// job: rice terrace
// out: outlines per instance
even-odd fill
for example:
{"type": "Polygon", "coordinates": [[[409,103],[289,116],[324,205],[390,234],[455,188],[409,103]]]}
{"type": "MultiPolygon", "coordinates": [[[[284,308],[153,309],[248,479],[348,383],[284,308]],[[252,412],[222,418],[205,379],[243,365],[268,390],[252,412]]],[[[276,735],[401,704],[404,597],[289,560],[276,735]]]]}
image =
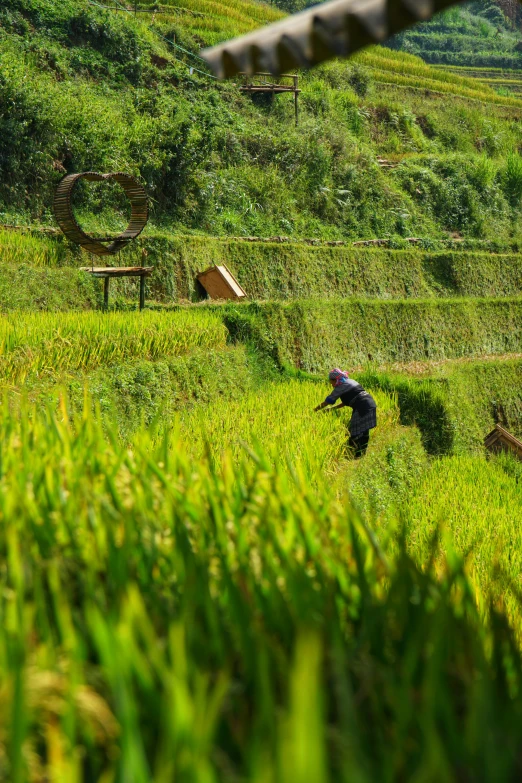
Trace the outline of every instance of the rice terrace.
{"type": "Polygon", "coordinates": [[[1,0],[0,22],[0,782],[25,783],[506,783],[522,779],[522,6],[515,0],[335,0],[315,5],[304,0],[1,0]]]}

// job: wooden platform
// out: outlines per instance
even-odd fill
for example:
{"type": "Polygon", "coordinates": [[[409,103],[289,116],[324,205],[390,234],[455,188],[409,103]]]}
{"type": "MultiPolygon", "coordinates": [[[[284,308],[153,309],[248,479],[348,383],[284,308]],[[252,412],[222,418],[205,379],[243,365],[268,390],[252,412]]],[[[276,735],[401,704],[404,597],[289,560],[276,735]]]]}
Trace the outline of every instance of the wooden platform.
{"type": "Polygon", "coordinates": [[[262,94],[271,95],[277,95],[291,92],[294,96],[295,112],[295,124],[298,125],[299,119],[299,104],[298,99],[301,92],[299,88],[299,78],[297,74],[282,74],[278,77],[268,73],[259,72],[250,76],[244,73],[240,74],[243,78],[243,82],[239,89],[241,92],[253,95],[258,95],[262,94]],[[272,81],[266,81],[269,77],[272,81]],[[285,83],[286,80],[291,83],[285,83]]]}
{"type": "Polygon", "coordinates": [[[142,310],[145,304],[145,278],[152,275],[153,267],[82,267],[81,270],[92,275],[94,277],[104,279],[104,309],[107,310],[109,302],[109,282],[111,278],[130,277],[140,277],[139,305],[139,309],[142,310]]]}
{"type": "Polygon", "coordinates": [[[494,430],[488,434],[484,441],[485,447],[493,453],[509,452],[522,462],[522,442],[502,427],[501,425],[497,424],[494,430]]]}
{"type": "Polygon", "coordinates": [[[137,276],[147,276],[151,274],[153,270],[153,267],[82,267],[81,270],[89,273],[96,277],[114,277],[137,276]]]}
{"type": "MultiPolygon", "coordinates": [[[[280,94],[289,92],[293,93],[297,91],[293,87],[289,86],[280,85],[274,84],[269,84],[265,85],[245,85],[240,87],[240,91],[252,93],[267,93],[280,94]]],[[[299,89],[297,92],[301,92],[299,89]]]]}

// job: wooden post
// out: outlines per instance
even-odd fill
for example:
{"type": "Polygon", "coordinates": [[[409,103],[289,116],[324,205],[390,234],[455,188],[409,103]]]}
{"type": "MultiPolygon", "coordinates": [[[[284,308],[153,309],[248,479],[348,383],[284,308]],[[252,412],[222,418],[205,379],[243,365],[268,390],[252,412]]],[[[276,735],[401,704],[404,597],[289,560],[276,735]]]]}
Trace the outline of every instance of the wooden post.
{"type": "Polygon", "coordinates": [[[140,288],[139,309],[140,311],[144,309],[145,303],[145,275],[141,274],[143,275],[140,275],[140,288]]]}
{"type": "Polygon", "coordinates": [[[109,282],[110,278],[108,276],[104,277],[104,310],[106,311],[108,310],[109,300],[109,282]]]}
{"type": "Polygon", "coordinates": [[[295,121],[296,127],[298,127],[299,121],[299,109],[298,100],[299,92],[298,94],[299,84],[299,77],[296,75],[294,75],[293,78],[294,93],[295,103],[295,121]]]}

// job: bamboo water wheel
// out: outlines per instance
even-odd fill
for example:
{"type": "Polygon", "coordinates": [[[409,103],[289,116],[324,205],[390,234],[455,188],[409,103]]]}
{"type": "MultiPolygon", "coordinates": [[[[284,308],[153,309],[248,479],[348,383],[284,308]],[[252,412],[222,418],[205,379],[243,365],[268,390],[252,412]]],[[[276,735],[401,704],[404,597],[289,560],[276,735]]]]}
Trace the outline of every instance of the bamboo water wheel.
{"type": "Polygon", "coordinates": [[[99,256],[114,255],[121,250],[141,233],[145,227],[148,219],[148,201],[146,193],[140,182],[133,176],[120,172],[102,174],[95,172],[83,172],[64,176],[56,188],[53,204],[53,211],[59,226],[68,239],[78,244],[90,253],[99,256]],[[75,187],[81,179],[90,182],[112,180],[118,183],[126,194],[131,206],[131,216],[127,228],[115,238],[93,238],[84,232],[76,219],[72,204],[72,198],[75,187]]]}

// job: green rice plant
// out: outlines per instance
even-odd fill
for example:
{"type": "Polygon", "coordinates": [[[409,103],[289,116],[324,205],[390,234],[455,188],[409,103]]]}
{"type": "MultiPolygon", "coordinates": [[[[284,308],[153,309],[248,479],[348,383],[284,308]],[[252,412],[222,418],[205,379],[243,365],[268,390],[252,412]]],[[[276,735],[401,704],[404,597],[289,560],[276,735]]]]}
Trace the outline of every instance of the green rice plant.
{"type": "Polygon", "coordinates": [[[477,595],[491,595],[495,603],[506,611],[521,640],[522,628],[520,624],[519,598],[522,594],[522,506],[520,502],[520,467],[508,457],[487,459],[477,456],[462,455],[437,459],[412,491],[404,507],[408,549],[423,564],[433,557],[433,541],[436,536],[439,543],[435,561],[441,568],[449,552],[453,552],[465,562],[465,567],[477,589],[477,595]]]}
{"type": "Polygon", "coordinates": [[[134,358],[155,360],[162,357],[181,355],[195,348],[219,349],[225,346],[227,332],[220,318],[208,312],[191,313],[187,312],[165,313],[144,312],[138,315],[134,313],[44,313],[36,314],[27,312],[3,316],[0,320],[0,380],[5,384],[21,384],[30,376],[39,377],[51,374],[113,365],[134,358]]]}
{"type": "Polygon", "coordinates": [[[45,266],[58,266],[62,264],[65,254],[65,248],[52,237],[13,230],[0,231],[0,260],[1,264],[16,265],[25,264],[38,267],[45,266]]]}
{"type": "MultiPolygon", "coordinates": [[[[338,462],[347,456],[348,425],[351,413],[350,408],[337,412],[326,411],[314,413],[313,408],[328,394],[329,386],[296,380],[264,387],[225,404],[213,403],[208,406],[200,406],[179,413],[174,419],[174,429],[186,443],[186,452],[199,461],[205,454],[218,464],[232,454],[235,460],[240,460],[246,444],[251,448],[260,447],[275,463],[284,465],[287,459],[300,464],[314,481],[325,472],[330,475],[338,469],[338,462]]],[[[386,393],[377,391],[379,429],[387,427],[398,420],[399,412],[394,398],[386,393]]]]}
{"type": "Polygon", "coordinates": [[[460,567],[448,565],[440,574],[418,568],[403,549],[388,558],[351,508],[338,502],[324,480],[311,487],[298,457],[289,473],[257,449],[242,459],[196,460],[186,451],[187,439],[158,441],[143,429],[130,447],[105,434],[99,421],[87,408],[72,428],[64,406],[58,415],[30,409],[13,418],[6,405],[0,411],[0,558],[0,776],[15,783],[59,779],[80,783],[108,779],[160,783],[176,779],[216,783],[227,780],[321,783],[408,779],[452,779],[463,774],[505,782],[517,778],[521,725],[522,659],[501,607],[481,618],[476,608],[476,597],[460,567]]]}
{"type": "Polygon", "coordinates": [[[482,190],[486,190],[491,187],[497,174],[497,167],[493,161],[485,155],[483,155],[476,161],[473,173],[473,177],[478,187],[482,190]]]}

